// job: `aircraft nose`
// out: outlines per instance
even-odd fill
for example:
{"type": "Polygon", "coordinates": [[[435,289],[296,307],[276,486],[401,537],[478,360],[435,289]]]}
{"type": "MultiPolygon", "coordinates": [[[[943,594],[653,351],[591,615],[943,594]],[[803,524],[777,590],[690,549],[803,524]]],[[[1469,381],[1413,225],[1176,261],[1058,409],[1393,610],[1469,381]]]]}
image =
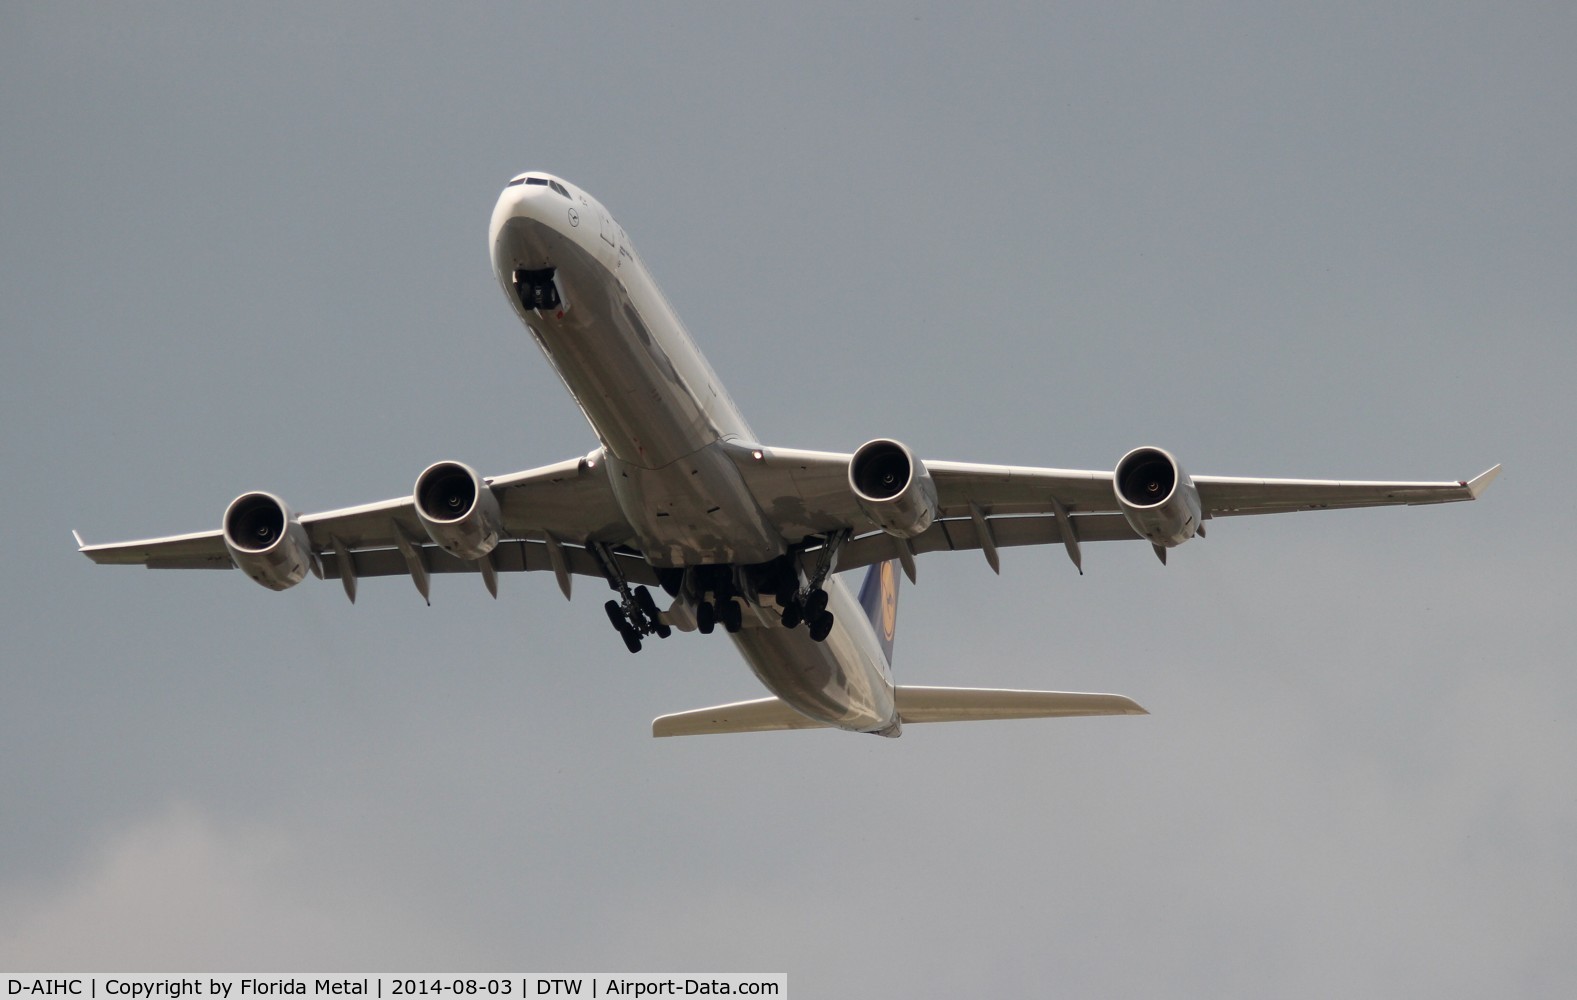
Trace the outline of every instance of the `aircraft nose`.
{"type": "Polygon", "coordinates": [[[507,209],[510,215],[528,215],[532,206],[543,200],[543,194],[549,190],[543,185],[525,183],[529,179],[523,176],[511,180],[501,192],[498,205],[499,209],[507,209]]]}
{"type": "Polygon", "coordinates": [[[581,227],[586,209],[570,192],[563,183],[551,177],[528,173],[516,176],[505,187],[495,208],[493,216],[495,227],[513,220],[526,220],[538,223],[566,235],[581,227]]]}
{"type": "Polygon", "coordinates": [[[526,173],[517,176],[505,186],[494,208],[489,237],[495,273],[501,282],[513,285],[516,271],[538,271],[550,266],[558,247],[579,242],[585,208],[558,180],[539,174],[526,173]]]}

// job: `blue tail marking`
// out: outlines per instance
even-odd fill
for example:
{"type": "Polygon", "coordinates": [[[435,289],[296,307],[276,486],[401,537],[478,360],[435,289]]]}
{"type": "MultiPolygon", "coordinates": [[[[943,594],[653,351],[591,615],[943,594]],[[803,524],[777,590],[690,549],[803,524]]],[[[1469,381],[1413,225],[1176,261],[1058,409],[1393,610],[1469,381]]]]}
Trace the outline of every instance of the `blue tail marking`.
{"type": "Polygon", "coordinates": [[[898,563],[895,559],[870,566],[860,589],[858,599],[871,624],[888,662],[892,664],[897,612],[899,577],[898,563]]]}

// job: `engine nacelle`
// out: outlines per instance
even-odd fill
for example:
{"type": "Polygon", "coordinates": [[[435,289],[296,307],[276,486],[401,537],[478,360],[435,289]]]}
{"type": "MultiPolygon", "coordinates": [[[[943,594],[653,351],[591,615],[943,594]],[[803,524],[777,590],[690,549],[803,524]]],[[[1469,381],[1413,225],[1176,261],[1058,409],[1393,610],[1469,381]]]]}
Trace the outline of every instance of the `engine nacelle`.
{"type": "Polygon", "coordinates": [[[923,533],[938,516],[939,508],[935,484],[922,462],[913,455],[905,445],[893,440],[877,439],[862,445],[851,458],[848,476],[851,489],[864,513],[885,532],[898,537],[911,538],[923,533]]]}
{"type": "Polygon", "coordinates": [[[1114,476],[1116,497],[1124,516],[1135,531],[1156,545],[1169,548],[1182,544],[1197,533],[1202,521],[1202,505],[1194,484],[1172,455],[1158,448],[1142,447],[1128,452],[1117,464],[1114,476]]]}
{"type": "Polygon", "coordinates": [[[226,509],[223,520],[223,539],[235,565],[256,582],[272,590],[281,591],[300,583],[313,564],[313,555],[306,531],[283,501],[268,493],[254,492],[237,497],[226,509]]]}
{"type": "Polygon", "coordinates": [[[502,528],[502,516],[496,496],[473,469],[459,462],[440,462],[428,467],[417,479],[414,491],[415,510],[428,535],[437,545],[458,558],[472,560],[484,557],[497,546],[502,528]]]}

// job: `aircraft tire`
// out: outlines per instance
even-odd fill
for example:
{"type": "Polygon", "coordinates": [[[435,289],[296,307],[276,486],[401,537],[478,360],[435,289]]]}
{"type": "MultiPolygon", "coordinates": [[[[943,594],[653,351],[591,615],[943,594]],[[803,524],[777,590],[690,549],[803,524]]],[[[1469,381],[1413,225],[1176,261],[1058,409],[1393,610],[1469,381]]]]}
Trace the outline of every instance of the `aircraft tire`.
{"type": "Polygon", "coordinates": [[[643,585],[635,589],[633,593],[636,604],[654,626],[658,621],[658,611],[653,598],[648,588],[643,585]]]}
{"type": "Polygon", "coordinates": [[[716,622],[715,609],[711,603],[703,600],[697,604],[696,611],[697,628],[703,634],[712,634],[716,622]]]}
{"type": "Polygon", "coordinates": [[[828,593],[823,589],[818,588],[807,597],[805,602],[804,617],[809,621],[815,622],[825,610],[828,602],[828,593]]]}
{"type": "Polygon", "coordinates": [[[743,610],[740,604],[731,598],[719,603],[718,616],[720,622],[728,633],[736,633],[742,628],[743,620],[743,610]]]}
{"type": "Polygon", "coordinates": [[[835,621],[834,615],[830,612],[823,611],[812,623],[810,627],[810,636],[812,640],[819,643],[824,641],[830,633],[835,621]]]}

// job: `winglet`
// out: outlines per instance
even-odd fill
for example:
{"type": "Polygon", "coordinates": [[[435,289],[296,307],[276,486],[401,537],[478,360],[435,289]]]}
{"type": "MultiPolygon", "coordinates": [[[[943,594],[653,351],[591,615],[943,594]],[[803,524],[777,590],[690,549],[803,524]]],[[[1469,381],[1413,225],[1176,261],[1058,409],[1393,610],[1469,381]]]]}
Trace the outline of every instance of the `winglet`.
{"type": "Polygon", "coordinates": [[[72,533],[80,551],[85,550],[87,546],[81,535],[74,529],[72,533]]]}
{"type": "Polygon", "coordinates": [[[1477,499],[1488,487],[1500,473],[1502,466],[1498,464],[1473,479],[1463,484],[1467,489],[1472,499],[1477,499]]]}

